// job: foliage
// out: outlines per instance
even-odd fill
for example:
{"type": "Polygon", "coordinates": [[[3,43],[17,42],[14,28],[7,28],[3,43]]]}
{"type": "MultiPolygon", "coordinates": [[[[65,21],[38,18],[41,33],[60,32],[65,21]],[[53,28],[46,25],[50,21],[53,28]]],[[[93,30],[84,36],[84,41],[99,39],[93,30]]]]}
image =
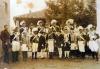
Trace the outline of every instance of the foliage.
{"type": "Polygon", "coordinates": [[[46,16],[49,20],[53,19],[57,19],[62,20],[62,23],[64,23],[67,19],[72,18],[73,18],[78,25],[81,25],[86,26],[91,23],[95,25],[96,25],[96,14],[95,3],[96,5],[95,0],[92,0],[90,5],[88,5],[88,8],[85,8],[84,6],[84,2],[83,1],[79,2],[78,0],[58,0],[55,2],[56,1],[51,1],[47,2],[48,7],[49,7],[46,11],[46,16]]]}

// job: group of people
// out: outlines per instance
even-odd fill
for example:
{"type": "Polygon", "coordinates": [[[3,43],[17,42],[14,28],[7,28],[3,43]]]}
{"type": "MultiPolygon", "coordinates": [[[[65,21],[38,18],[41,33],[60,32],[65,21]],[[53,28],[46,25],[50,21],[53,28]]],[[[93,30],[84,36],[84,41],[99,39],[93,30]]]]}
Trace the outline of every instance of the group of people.
{"type": "Polygon", "coordinates": [[[9,57],[12,56],[12,61],[15,62],[19,61],[19,53],[21,53],[24,61],[26,61],[29,55],[30,55],[32,59],[43,58],[48,58],[52,59],[56,57],[60,58],[60,59],[64,58],[66,59],[75,57],[85,59],[86,54],[87,55],[90,55],[95,59],[98,61],[99,43],[99,35],[96,33],[95,26],[94,26],[91,24],[84,28],[81,26],[76,26],[73,19],[68,19],[66,22],[64,27],[60,27],[57,23],[59,22],[56,20],[51,20],[50,26],[48,27],[45,26],[43,21],[41,20],[37,21],[37,26],[30,25],[32,26],[28,27],[27,26],[25,21],[22,21],[20,24],[20,28],[16,27],[13,31],[13,33],[10,33],[9,34],[7,25],[4,26],[4,30],[2,31],[0,36],[2,41],[2,45],[3,51],[4,62],[9,63],[9,57]],[[11,55],[10,54],[11,52],[11,55]]]}

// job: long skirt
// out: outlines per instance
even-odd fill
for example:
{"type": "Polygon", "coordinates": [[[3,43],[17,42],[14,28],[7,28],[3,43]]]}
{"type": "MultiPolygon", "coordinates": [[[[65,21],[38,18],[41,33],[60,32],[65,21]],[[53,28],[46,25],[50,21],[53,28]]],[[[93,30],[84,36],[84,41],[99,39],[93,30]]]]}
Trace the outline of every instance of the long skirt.
{"type": "Polygon", "coordinates": [[[78,41],[79,51],[81,52],[85,52],[85,42],[83,41],[78,41]]]}
{"type": "Polygon", "coordinates": [[[37,52],[38,50],[38,43],[33,43],[32,46],[32,52],[37,52]]]}
{"type": "Polygon", "coordinates": [[[54,52],[54,39],[49,39],[48,42],[48,48],[49,52],[54,52]]]}

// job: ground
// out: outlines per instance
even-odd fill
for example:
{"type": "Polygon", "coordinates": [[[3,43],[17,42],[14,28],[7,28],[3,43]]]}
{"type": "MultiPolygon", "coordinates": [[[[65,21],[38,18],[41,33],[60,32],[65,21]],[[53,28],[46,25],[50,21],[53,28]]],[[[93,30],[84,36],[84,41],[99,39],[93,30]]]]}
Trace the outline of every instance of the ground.
{"type": "Polygon", "coordinates": [[[80,59],[40,59],[34,60],[36,59],[33,60],[29,59],[28,61],[24,61],[20,60],[21,61],[16,63],[12,63],[10,62],[9,64],[5,64],[1,62],[0,67],[0,69],[7,69],[5,68],[10,69],[100,69],[100,61],[98,61],[98,62],[92,59],[88,59],[88,58],[84,60],[80,59]]]}

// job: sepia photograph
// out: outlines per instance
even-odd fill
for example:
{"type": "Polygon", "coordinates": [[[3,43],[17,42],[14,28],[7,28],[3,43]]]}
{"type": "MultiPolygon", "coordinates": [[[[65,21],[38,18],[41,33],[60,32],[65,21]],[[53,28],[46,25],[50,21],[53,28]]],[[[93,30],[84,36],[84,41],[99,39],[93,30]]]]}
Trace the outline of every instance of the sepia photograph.
{"type": "Polygon", "coordinates": [[[100,0],[0,0],[0,69],[99,69],[100,67],[100,27],[100,0]]]}

